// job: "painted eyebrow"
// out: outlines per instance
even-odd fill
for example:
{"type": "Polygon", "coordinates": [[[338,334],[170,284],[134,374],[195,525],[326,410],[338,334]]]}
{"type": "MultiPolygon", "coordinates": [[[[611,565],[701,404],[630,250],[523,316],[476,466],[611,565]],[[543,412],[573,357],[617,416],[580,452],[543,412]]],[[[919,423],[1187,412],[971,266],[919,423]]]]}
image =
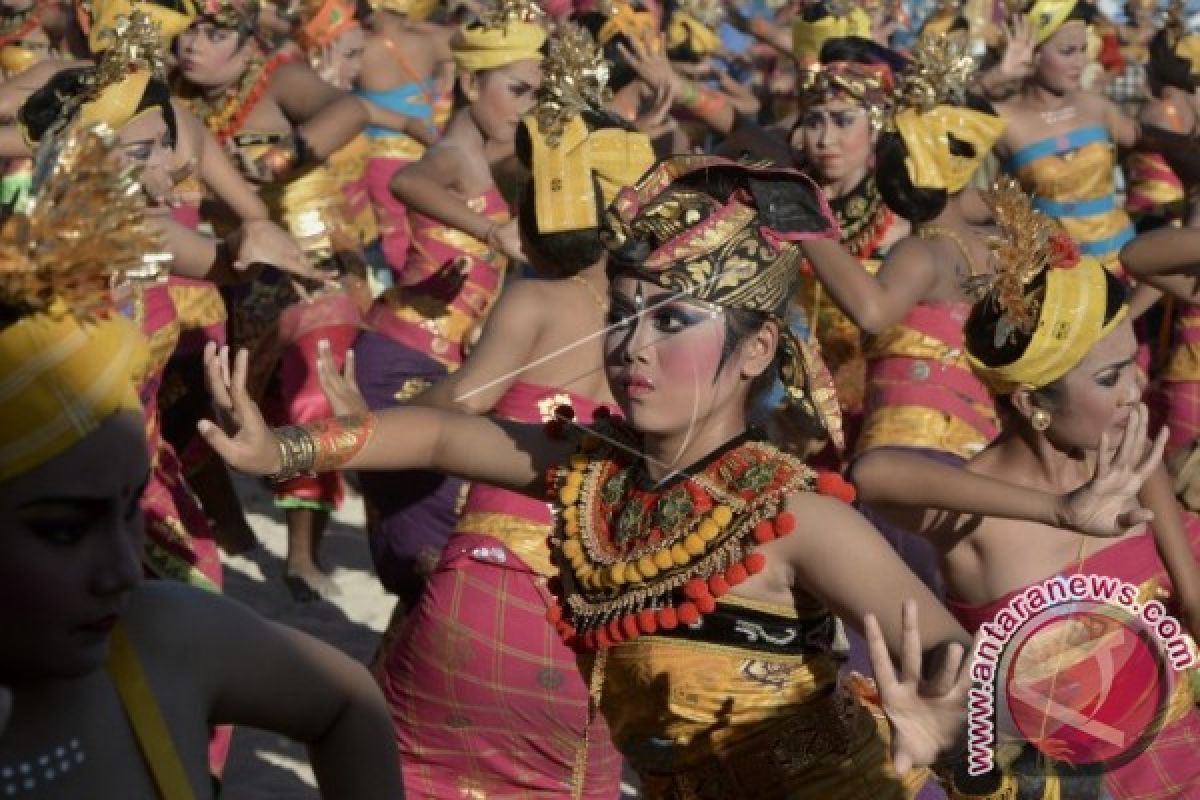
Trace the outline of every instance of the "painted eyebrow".
{"type": "Polygon", "coordinates": [[[1136,354],[1121,361],[1112,363],[1094,371],[1093,376],[1098,376],[1103,373],[1116,369],[1121,369],[1135,362],[1136,360],[1136,354]]]}
{"type": "MultiPolygon", "coordinates": [[[[51,497],[41,498],[28,501],[17,506],[18,510],[33,509],[51,506],[82,506],[93,509],[106,505],[109,501],[109,495],[99,496],[75,495],[60,495],[51,497]]],[[[151,476],[149,469],[141,482],[130,496],[135,497],[141,496],[147,487],[151,476]]]]}

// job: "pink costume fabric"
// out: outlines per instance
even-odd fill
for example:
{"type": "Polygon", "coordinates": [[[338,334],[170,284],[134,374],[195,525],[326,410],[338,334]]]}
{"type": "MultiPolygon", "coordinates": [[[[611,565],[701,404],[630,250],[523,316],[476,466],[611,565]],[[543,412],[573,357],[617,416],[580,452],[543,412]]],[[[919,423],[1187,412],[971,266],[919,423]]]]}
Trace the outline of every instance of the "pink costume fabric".
{"type": "MultiPolygon", "coordinates": [[[[471,488],[462,517],[417,607],[406,619],[385,656],[381,681],[391,709],[400,751],[406,794],[412,800],[442,800],[453,797],[484,797],[494,800],[569,798],[576,759],[587,740],[587,774],[582,796],[591,800],[613,800],[619,792],[620,761],[602,717],[597,715],[585,740],[588,694],[574,657],[544,617],[552,599],[545,585],[552,572],[547,542],[552,520],[547,504],[493,487],[475,484],[471,488]]],[[[531,422],[546,420],[559,404],[571,404],[583,420],[590,420],[596,406],[589,398],[519,381],[511,386],[493,411],[499,416],[531,422]]]]}
{"type": "MultiPolygon", "coordinates": [[[[1104,775],[1105,788],[1113,800],[1171,800],[1200,798],[1200,763],[1195,756],[1200,743],[1200,713],[1193,705],[1175,721],[1167,723],[1147,749],[1123,765],[1104,775]]],[[[1171,593],[1172,586],[1157,551],[1151,531],[1122,539],[1055,574],[1066,576],[1077,574],[1112,576],[1144,588],[1153,597],[1157,588],[1171,593]]],[[[1022,588],[982,606],[972,606],[947,597],[945,604],[967,630],[973,633],[984,623],[992,620],[1022,588]]],[[[1200,553],[1200,517],[1185,513],[1184,521],[1193,553],[1200,553]]],[[[1171,614],[1178,614],[1169,596],[1164,603],[1171,614]]],[[[1187,682],[1188,675],[1177,675],[1177,679],[1187,682]]]]}

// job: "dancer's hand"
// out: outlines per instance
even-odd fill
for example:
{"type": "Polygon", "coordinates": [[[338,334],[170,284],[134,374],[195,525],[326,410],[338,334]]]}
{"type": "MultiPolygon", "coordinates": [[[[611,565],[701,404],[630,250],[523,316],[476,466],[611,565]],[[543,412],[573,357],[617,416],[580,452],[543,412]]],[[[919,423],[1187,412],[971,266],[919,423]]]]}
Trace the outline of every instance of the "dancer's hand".
{"type": "Polygon", "coordinates": [[[255,264],[267,264],[295,278],[322,283],[327,283],[335,277],[332,273],[327,273],[314,267],[293,237],[276,224],[266,219],[257,219],[244,222],[241,227],[231,238],[230,244],[235,249],[234,268],[240,271],[248,269],[255,264]]]}
{"type": "Polygon", "coordinates": [[[957,642],[949,644],[941,668],[930,680],[921,680],[922,658],[916,602],[909,599],[904,601],[902,612],[902,646],[900,657],[901,673],[897,676],[878,622],[874,615],[867,615],[864,624],[868,647],[883,710],[892,726],[892,760],[897,774],[903,775],[913,768],[931,765],[940,757],[955,749],[963,738],[967,708],[967,692],[970,685],[970,667],[964,661],[965,649],[957,642]]]}
{"type": "Polygon", "coordinates": [[[208,420],[201,420],[197,426],[199,433],[218,455],[232,467],[248,474],[268,475],[278,472],[281,465],[275,436],[264,420],[259,409],[247,392],[246,385],[250,354],[244,349],[238,351],[231,370],[228,346],[218,348],[210,341],[205,347],[204,360],[206,382],[214,403],[220,426],[208,420]]]}
{"type": "Polygon", "coordinates": [[[654,89],[661,87],[670,87],[673,95],[678,95],[682,79],[666,56],[665,35],[660,35],[657,46],[652,48],[637,39],[630,40],[630,47],[622,43],[617,44],[617,50],[646,85],[654,89]]]}
{"type": "Polygon", "coordinates": [[[318,342],[317,361],[317,376],[323,392],[335,416],[344,416],[368,412],[369,408],[356,382],[355,358],[353,349],[347,350],[343,370],[339,372],[328,341],[323,339],[318,342]]]}
{"type": "Polygon", "coordinates": [[[1001,73],[1010,79],[1024,79],[1033,74],[1036,43],[1032,28],[1024,14],[1017,14],[1004,26],[1005,48],[999,66],[1001,73]]]}
{"type": "Polygon", "coordinates": [[[514,219],[504,223],[494,225],[489,231],[486,237],[486,244],[512,261],[523,263],[529,261],[523,251],[517,220],[514,219]]]}
{"type": "Polygon", "coordinates": [[[1148,441],[1149,411],[1143,403],[1134,408],[1117,445],[1111,447],[1107,433],[1102,436],[1097,452],[1095,472],[1091,480],[1063,497],[1061,501],[1060,522],[1061,527],[1096,536],[1120,536],[1153,519],[1153,512],[1142,507],[1129,508],[1146,481],[1161,462],[1169,431],[1164,427],[1153,442],[1148,441]]]}

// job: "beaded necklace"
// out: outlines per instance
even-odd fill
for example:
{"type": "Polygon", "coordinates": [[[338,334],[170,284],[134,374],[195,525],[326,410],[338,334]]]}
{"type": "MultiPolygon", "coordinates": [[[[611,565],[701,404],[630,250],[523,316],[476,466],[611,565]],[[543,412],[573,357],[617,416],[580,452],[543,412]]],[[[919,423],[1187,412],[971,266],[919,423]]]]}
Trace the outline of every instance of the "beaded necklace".
{"type": "Polygon", "coordinates": [[[296,59],[296,54],[288,52],[279,52],[264,62],[261,58],[252,59],[236,85],[230,87],[213,101],[199,94],[188,99],[194,111],[223,145],[240,131],[246,120],[260,101],[268,86],[270,78],[274,71],[284,64],[296,59]]]}
{"type": "MultiPolygon", "coordinates": [[[[546,616],[567,644],[581,650],[601,650],[640,636],[695,623],[716,609],[717,600],[766,566],[766,558],[754,548],[793,532],[796,520],[784,507],[789,494],[814,490],[848,499],[854,490],[836,473],[817,474],[800,460],[757,438],[753,432],[738,437],[697,465],[659,486],[650,486],[643,474],[636,433],[601,410],[567,465],[553,470],[546,481],[550,497],[560,507],[551,544],[562,577],[551,584],[557,600],[546,616]]],[[[560,407],[546,432],[558,438],[574,413],[560,407]]]]}

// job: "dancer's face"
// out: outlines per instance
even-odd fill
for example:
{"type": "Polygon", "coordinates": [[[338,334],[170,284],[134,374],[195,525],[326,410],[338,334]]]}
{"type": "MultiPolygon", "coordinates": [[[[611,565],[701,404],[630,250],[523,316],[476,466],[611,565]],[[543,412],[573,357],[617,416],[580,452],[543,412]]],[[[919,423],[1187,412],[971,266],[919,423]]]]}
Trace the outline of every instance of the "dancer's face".
{"type": "Polygon", "coordinates": [[[354,87],[363,68],[363,58],[365,51],[365,34],[359,26],[340,34],[321,54],[321,67],[319,71],[322,77],[338,88],[348,90],[354,87]]]}
{"type": "Polygon", "coordinates": [[[173,155],[173,147],[169,131],[160,108],[152,108],[140,113],[131,121],[121,128],[117,136],[119,151],[124,164],[139,166],[149,171],[169,171],[173,155]]]}
{"type": "Polygon", "coordinates": [[[1081,22],[1073,21],[1063,25],[1037,49],[1035,58],[1037,79],[1039,83],[1055,93],[1063,93],[1080,89],[1083,72],[1088,63],[1087,44],[1087,26],[1081,22]]]}
{"type": "Polygon", "coordinates": [[[822,182],[833,183],[865,175],[870,161],[873,138],[867,113],[864,107],[850,99],[838,99],[809,107],[802,115],[792,143],[819,172],[822,182]]]}
{"type": "Polygon", "coordinates": [[[744,383],[740,378],[743,348],[739,348],[721,365],[726,333],[725,313],[720,308],[630,277],[618,277],[611,285],[611,302],[605,341],[606,372],[612,393],[627,419],[640,432],[654,434],[675,434],[702,424],[717,410],[724,410],[729,403],[744,402],[744,383]]]}
{"type": "Polygon", "coordinates": [[[111,631],[125,609],[130,593],[140,582],[143,521],[139,502],[150,472],[141,415],[123,412],[113,415],[85,439],[44,464],[0,484],[0,636],[0,681],[25,678],[72,677],[88,674],[103,664],[111,631]]]}
{"type": "Polygon", "coordinates": [[[200,19],[178,37],[179,67],[186,80],[200,87],[217,87],[230,85],[240,78],[247,68],[255,47],[250,37],[242,41],[237,31],[233,29],[214,25],[209,21],[200,19]]]}
{"type": "Polygon", "coordinates": [[[506,144],[514,140],[517,128],[523,116],[533,109],[535,101],[535,92],[541,86],[542,76],[540,62],[532,60],[523,60],[501,67],[463,76],[463,88],[471,104],[471,115],[487,139],[506,144]]]}
{"type": "Polygon", "coordinates": [[[1063,378],[1062,407],[1053,412],[1051,426],[1046,432],[1047,437],[1061,450],[1095,450],[1102,434],[1108,433],[1112,446],[1117,443],[1141,394],[1135,358],[1137,345],[1131,321],[1124,320],[1105,337],[1095,344],[1083,360],[1063,378]]]}

